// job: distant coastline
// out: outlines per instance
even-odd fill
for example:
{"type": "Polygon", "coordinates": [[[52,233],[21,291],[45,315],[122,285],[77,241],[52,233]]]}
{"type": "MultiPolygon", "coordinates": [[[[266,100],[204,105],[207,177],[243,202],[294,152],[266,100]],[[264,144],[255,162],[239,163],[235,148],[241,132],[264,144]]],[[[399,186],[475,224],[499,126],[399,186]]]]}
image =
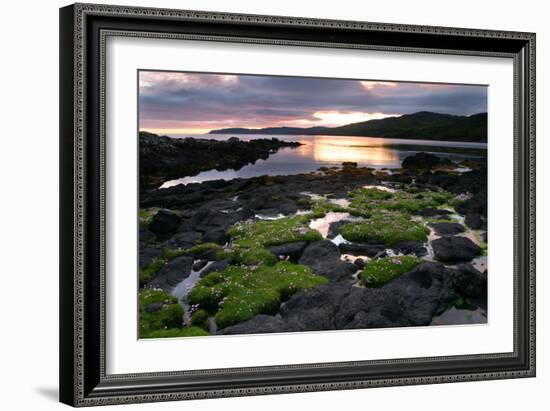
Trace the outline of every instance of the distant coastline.
{"type": "Polygon", "coordinates": [[[483,142],[487,142],[487,113],[480,113],[467,116],[452,115],[423,111],[396,117],[391,117],[350,124],[337,127],[311,127],[307,128],[291,127],[272,127],[256,129],[246,128],[228,128],[212,130],[207,134],[267,134],[290,135],[324,135],[361,136],[391,138],[437,140],[483,142]]]}

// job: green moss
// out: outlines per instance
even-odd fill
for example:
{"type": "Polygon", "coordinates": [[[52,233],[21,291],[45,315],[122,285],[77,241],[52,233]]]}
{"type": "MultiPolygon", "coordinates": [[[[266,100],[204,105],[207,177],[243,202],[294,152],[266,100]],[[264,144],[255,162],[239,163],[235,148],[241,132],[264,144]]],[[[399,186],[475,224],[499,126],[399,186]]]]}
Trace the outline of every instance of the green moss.
{"type": "Polygon", "coordinates": [[[314,202],[310,197],[300,197],[296,202],[298,206],[306,208],[310,208],[313,206],[314,202]]]}
{"type": "Polygon", "coordinates": [[[207,251],[214,250],[219,250],[219,251],[223,250],[221,246],[217,244],[212,242],[207,242],[209,243],[204,243],[198,244],[194,246],[188,250],[188,253],[196,255],[201,254],[207,251]]]}
{"type": "Polygon", "coordinates": [[[187,254],[185,250],[177,249],[165,249],[161,255],[153,260],[140,271],[140,285],[143,286],[150,282],[154,278],[156,273],[168,262],[173,259],[179,256],[187,254]]]}
{"type": "Polygon", "coordinates": [[[371,215],[366,221],[345,224],[340,228],[340,232],[345,239],[353,242],[376,243],[382,243],[391,246],[398,242],[407,240],[426,241],[428,235],[430,231],[427,227],[422,224],[412,221],[408,214],[400,212],[380,212],[371,215]]]}
{"type": "Polygon", "coordinates": [[[139,325],[140,337],[147,338],[152,331],[165,330],[171,328],[181,328],[183,320],[184,311],[175,297],[160,290],[152,289],[141,289],[139,299],[139,325]],[[154,312],[149,312],[147,308],[152,304],[158,306],[154,312]]]}
{"type": "Polygon", "coordinates": [[[280,303],[299,290],[326,283],[327,279],[321,276],[314,275],[308,267],[283,261],[271,266],[248,267],[240,266],[229,266],[221,273],[214,272],[201,279],[187,297],[190,304],[198,304],[200,308],[214,314],[218,327],[223,328],[251,318],[258,314],[272,314],[278,310],[280,303]]]}
{"type": "Polygon", "coordinates": [[[396,257],[386,257],[371,261],[366,265],[360,275],[362,283],[367,287],[375,288],[383,286],[393,279],[411,270],[423,260],[414,256],[398,256],[396,257]]]}
{"type": "Polygon", "coordinates": [[[278,261],[276,256],[271,253],[271,252],[264,248],[252,248],[250,249],[237,249],[233,254],[233,258],[239,263],[246,265],[257,265],[261,264],[268,265],[274,265],[278,261]]]}
{"type": "Polygon", "coordinates": [[[266,246],[298,241],[316,241],[322,239],[322,236],[316,231],[309,228],[307,224],[309,220],[306,216],[296,216],[292,217],[286,217],[275,220],[266,220],[248,221],[237,223],[227,231],[233,242],[233,243],[243,248],[252,248],[260,246],[266,246]]]}
{"type": "Polygon", "coordinates": [[[141,338],[168,338],[185,337],[204,336],[208,336],[211,334],[202,328],[194,326],[189,326],[182,328],[173,328],[158,330],[151,331],[141,338]]]}
{"type": "Polygon", "coordinates": [[[238,263],[248,265],[273,265],[277,262],[277,258],[270,252],[265,247],[272,245],[298,241],[315,241],[323,239],[321,234],[314,230],[310,229],[308,225],[309,219],[304,216],[297,216],[293,217],[286,217],[275,220],[266,220],[248,221],[237,223],[227,231],[232,241],[232,246],[230,250],[226,250],[223,256],[225,258],[232,258],[238,263]]]}
{"type": "Polygon", "coordinates": [[[209,315],[207,311],[203,309],[200,309],[196,311],[191,315],[191,325],[199,327],[208,330],[208,321],[209,315]]]}
{"type": "Polygon", "coordinates": [[[325,199],[320,199],[315,202],[312,208],[312,212],[304,216],[311,220],[319,218],[323,218],[328,212],[349,212],[348,208],[333,203],[325,199]]]}
{"type": "Polygon", "coordinates": [[[432,192],[428,191],[418,192],[409,192],[405,191],[389,192],[385,190],[374,188],[361,188],[351,192],[352,200],[349,208],[354,210],[355,215],[365,215],[382,210],[397,211],[411,213],[415,213],[424,208],[429,207],[437,207],[450,201],[454,196],[447,192],[432,192]]]}

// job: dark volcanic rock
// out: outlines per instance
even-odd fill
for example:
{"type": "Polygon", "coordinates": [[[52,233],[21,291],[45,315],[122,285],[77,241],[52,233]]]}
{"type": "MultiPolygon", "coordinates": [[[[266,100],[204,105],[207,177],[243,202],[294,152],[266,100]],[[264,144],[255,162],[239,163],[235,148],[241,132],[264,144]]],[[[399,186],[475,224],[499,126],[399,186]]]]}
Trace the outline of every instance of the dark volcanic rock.
{"type": "Polygon", "coordinates": [[[185,256],[181,256],[173,259],[163,266],[157,273],[155,277],[147,286],[149,288],[159,288],[166,292],[170,292],[177,284],[190,275],[194,261],[193,257],[185,256]]]}
{"type": "Polygon", "coordinates": [[[219,229],[212,229],[205,232],[204,233],[202,237],[203,241],[209,243],[207,242],[220,243],[224,243],[227,237],[226,234],[225,230],[219,229]]]}
{"type": "Polygon", "coordinates": [[[281,307],[280,311],[283,318],[292,329],[298,331],[310,331],[335,329],[334,319],[341,303],[348,295],[352,289],[351,285],[341,284],[329,284],[321,286],[303,290],[295,294],[286,302],[281,307]]]}
{"type": "Polygon", "coordinates": [[[487,216],[487,195],[486,191],[481,191],[468,200],[456,206],[455,209],[457,212],[463,215],[474,214],[479,214],[482,216],[487,216]]]}
{"type": "Polygon", "coordinates": [[[449,219],[449,215],[453,213],[452,212],[448,210],[444,209],[441,209],[429,207],[418,211],[418,214],[424,217],[440,219],[449,219]]]}
{"type": "Polygon", "coordinates": [[[200,273],[200,278],[204,277],[210,273],[213,272],[222,272],[226,267],[232,263],[232,259],[223,259],[225,260],[216,261],[214,262],[200,273]]]}
{"type": "Polygon", "coordinates": [[[440,236],[450,236],[458,234],[464,232],[465,228],[460,224],[456,223],[439,222],[437,223],[433,223],[427,224],[433,228],[436,234],[440,236]]]}
{"type": "Polygon", "coordinates": [[[487,284],[487,276],[478,271],[470,264],[460,264],[456,269],[451,271],[455,288],[463,295],[474,298],[486,296],[487,284]]]}
{"type": "Polygon", "coordinates": [[[481,248],[469,239],[465,237],[455,236],[457,237],[450,236],[452,237],[443,237],[432,241],[432,245],[434,252],[436,258],[441,261],[450,263],[463,262],[468,262],[481,253],[481,248]]]}
{"type": "Polygon", "coordinates": [[[380,252],[386,249],[386,246],[382,244],[373,244],[351,243],[340,243],[338,246],[341,252],[346,254],[359,255],[365,255],[369,257],[373,257],[380,252]]]}
{"type": "Polygon", "coordinates": [[[482,219],[481,215],[477,213],[470,213],[465,216],[465,223],[469,228],[474,229],[480,229],[485,226],[486,226],[486,224],[482,219]]]}
{"type": "Polygon", "coordinates": [[[339,260],[341,255],[337,246],[329,240],[324,240],[311,243],[306,247],[298,263],[311,267],[315,273],[322,275],[328,278],[331,282],[335,282],[348,279],[358,270],[356,265],[339,260]]]}
{"type": "Polygon", "coordinates": [[[139,256],[139,261],[140,271],[144,268],[149,264],[156,258],[160,256],[163,252],[164,251],[160,248],[146,247],[148,248],[144,248],[140,249],[139,256]]]}
{"type": "Polygon", "coordinates": [[[208,261],[206,260],[198,260],[192,267],[193,271],[199,271],[207,265],[208,261]]]}
{"type": "Polygon", "coordinates": [[[397,298],[398,304],[406,313],[408,319],[412,325],[428,325],[434,316],[439,314],[445,310],[454,299],[457,296],[453,286],[453,279],[451,275],[441,263],[426,262],[417,266],[411,271],[395,279],[380,289],[393,295],[397,298]]]}
{"type": "Polygon", "coordinates": [[[230,213],[205,208],[201,208],[193,217],[190,223],[195,230],[203,233],[202,240],[205,242],[223,243],[226,237],[226,230],[235,223],[251,217],[252,215],[250,211],[244,209],[238,212],[230,213]]]}
{"type": "Polygon", "coordinates": [[[337,246],[332,242],[328,240],[323,240],[311,243],[307,246],[299,262],[301,264],[310,266],[314,271],[318,271],[322,270],[324,266],[331,265],[340,260],[340,252],[337,246]]]}
{"type": "Polygon", "coordinates": [[[281,317],[260,314],[248,320],[232,326],[222,329],[217,332],[218,335],[254,334],[257,333],[279,333],[291,331],[291,330],[287,323],[281,317]]]}
{"type": "Polygon", "coordinates": [[[270,246],[266,248],[277,257],[289,258],[289,260],[293,262],[297,262],[300,258],[307,244],[305,241],[299,241],[297,242],[287,243],[274,246],[270,246]]]}
{"type": "Polygon", "coordinates": [[[178,248],[185,249],[190,248],[196,244],[198,240],[202,238],[201,234],[195,231],[186,231],[182,232],[177,232],[165,242],[166,246],[170,248],[178,248]]]}
{"type": "Polygon", "coordinates": [[[359,288],[354,287],[341,303],[335,318],[335,325],[337,329],[388,328],[386,327],[407,326],[410,324],[407,314],[400,305],[399,301],[395,295],[379,289],[359,288]]]}
{"type": "Polygon", "coordinates": [[[405,169],[429,169],[437,165],[441,164],[442,161],[440,157],[429,153],[419,152],[411,156],[406,157],[402,162],[402,167],[405,169]]]}
{"type": "Polygon", "coordinates": [[[427,255],[428,251],[422,242],[418,241],[411,240],[409,241],[402,241],[397,243],[393,246],[393,250],[397,253],[408,255],[413,254],[420,257],[427,255]]]}
{"type": "Polygon", "coordinates": [[[349,262],[340,261],[333,265],[329,267],[320,273],[329,279],[332,282],[351,280],[352,275],[358,271],[358,267],[354,264],[349,262]]]}
{"type": "Polygon", "coordinates": [[[160,210],[154,215],[150,224],[149,225],[149,230],[154,233],[158,235],[164,235],[175,232],[178,228],[181,222],[181,217],[175,213],[165,210],[160,210]]]}

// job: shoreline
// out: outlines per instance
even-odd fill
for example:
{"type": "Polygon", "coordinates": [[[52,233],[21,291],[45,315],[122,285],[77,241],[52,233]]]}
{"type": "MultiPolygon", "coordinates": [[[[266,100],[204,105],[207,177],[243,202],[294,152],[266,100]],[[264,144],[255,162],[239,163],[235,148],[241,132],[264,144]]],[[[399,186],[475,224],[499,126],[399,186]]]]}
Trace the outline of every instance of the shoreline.
{"type": "MultiPolygon", "coordinates": [[[[221,334],[271,332],[425,325],[464,321],[470,311],[475,313],[475,322],[486,316],[483,291],[487,278],[487,270],[479,271],[470,264],[484,253],[480,245],[486,247],[486,163],[467,164],[474,168],[462,173],[451,171],[456,165],[429,154],[408,160],[407,167],[390,174],[350,163],[305,174],[215,180],[146,191],[140,199],[140,267],[150,276],[142,284],[142,291],[151,288],[167,295],[206,262],[205,272],[199,271],[197,281],[186,296],[186,325],[169,329],[164,336],[206,335],[214,329],[221,334]],[[376,277],[375,288],[368,286],[366,267],[389,264],[394,268],[401,263],[402,256],[411,256],[411,269],[385,282],[376,277]],[[327,236],[311,228],[311,222],[327,217],[331,213],[352,213],[362,221],[332,221],[326,228],[327,236]],[[284,277],[296,272],[297,283],[290,280],[291,292],[276,288],[281,285],[270,282],[257,286],[258,278],[271,278],[276,271],[284,277]],[[409,237],[384,228],[373,231],[367,224],[389,216],[392,224],[402,223],[401,232],[412,232],[409,237]],[[240,312],[234,301],[240,293],[227,285],[235,283],[263,298],[242,297],[247,313],[240,312]],[[306,301],[320,309],[329,310],[324,319],[312,318],[313,312],[305,307],[306,301]],[[424,313],[412,302],[419,297],[431,309],[424,313]],[[390,187],[395,192],[388,197],[377,189],[364,186],[390,187]],[[430,279],[431,286],[425,291],[418,282],[418,276],[430,279]],[[333,238],[338,235],[346,237],[346,242],[336,245],[333,238]],[[222,294],[210,295],[210,283],[222,294]],[[357,303],[354,309],[344,307],[351,299],[357,303]],[[419,295],[407,294],[411,286],[419,295]],[[428,259],[435,250],[436,258],[428,259]],[[262,295],[272,289],[274,294],[262,295]]],[[[163,332],[142,330],[142,336],[160,336],[163,332]]],[[[141,312],[147,312],[147,304],[142,306],[141,312]]]]}

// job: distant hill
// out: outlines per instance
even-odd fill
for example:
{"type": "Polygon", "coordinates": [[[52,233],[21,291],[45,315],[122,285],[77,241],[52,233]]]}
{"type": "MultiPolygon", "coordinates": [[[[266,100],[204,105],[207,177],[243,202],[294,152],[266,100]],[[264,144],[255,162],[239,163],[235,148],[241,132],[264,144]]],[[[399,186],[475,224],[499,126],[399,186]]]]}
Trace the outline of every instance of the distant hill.
{"type": "Polygon", "coordinates": [[[288,127],[273,127],[257,129],[237,128],[230,128],[209,131],[210,134],[288,134],[293,135],[297,134],[314,135],[340,135],[414,139],[487,142],[487,113],[480,113],[468,116],[459,116],[423,111],[396,117],[392,117],[355,123],[333,128],[327,127],[312,127],[308,128],[288,127]]]}

